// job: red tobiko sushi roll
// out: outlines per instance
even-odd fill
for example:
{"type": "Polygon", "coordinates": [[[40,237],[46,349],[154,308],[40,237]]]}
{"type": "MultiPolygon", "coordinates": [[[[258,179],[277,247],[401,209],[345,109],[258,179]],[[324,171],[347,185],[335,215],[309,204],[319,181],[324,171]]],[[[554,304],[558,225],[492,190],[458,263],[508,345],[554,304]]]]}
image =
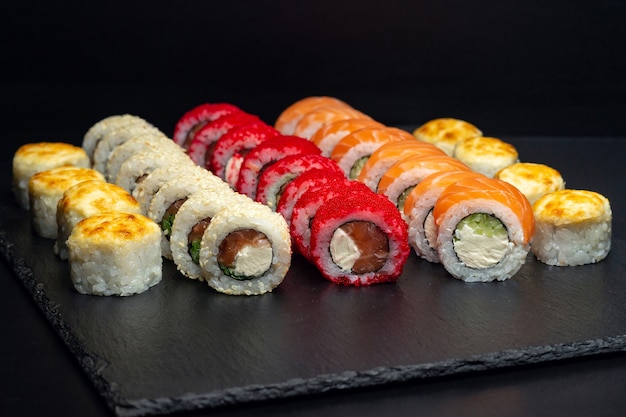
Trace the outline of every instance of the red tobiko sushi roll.
{"type": "Polygon", "coordinates": [[[229,130],[240,125],[252,123],[265,124],[258,116],[245,112],[242,111],[225,115],[206,124],[196,132],[187,150],[187,152],[193,161],[199,166],[206,167],[207,161],[210,161],[213,151],[213,147],[218,139],[229,130]]]}
{"type": "Polygon", "coordinates": [[[275,211],[279,200],[282,200],[282,193],[287,184],[307,170],[312,169],[323,169],[330,172],[343,173],[337,163],[319,154],[298,154],[296,155],[287,156],[272,164],[260,174],[258,181],[256,200],[268,206],[275,211]]]}
{"type": "Polygon", "coordinates": [[[318,210],[311,224],[310,258],[324,277],[334,283],[349,286],[365,286],[380,283],[395,282],[401,273],[410,253],[407,226],[396,207],[384,196],[376,194],[369,189],[361,194],[354,192],[329,199],[318,210]]]}
{"type": "Polygon", "coordinates": [[[323,169],[309,169],[298,176],[287,184],[284,189],[281,197],[278,201],[276,210],[284,217],[288,224],[290,224],[294,205],[307,190],[312,187],[325,185],[332,180],[346,180],[342,171],[329,170],[323,169]]]}
{"type": "MultiPolygon", "coordinates": [[[[363,192],[367,187],[363,184],[359,182],[349,180],[344,177],[341,179],[331,179],[326,184],[310,187],[298,200],[294,205],[291,218],[290,227],[290,232],[294,248],[302,255],[310,261],[313,261],[310,257],[311,225],[320,207],[324,205],[327,201],[335,197],[342,196],[346,196],[353,193],[358,193],[361,197],[363,192]]],[[[372,194],[371,190],[363,197],[367,199],[368,194],[372,194]]]]}
{"type": "Polygon", "coordinates": [[[254,200],[256,196],[257,187],[259,175],[271,164],[289,155],[304,154],[320,154],[321,150],[311,142],[306,139],[300,137],[287,135],[278,135],[265,141],[250,151],[244,158],[242,162],[236,186],[236,190],[241,193],[246,195],[254,200]]]}
{"type": "Polygon", "coordinates": [[[204,103],[193,108],[185,113],[178,121],[175,126],[172,139],[177,144],[186,150],[192,141],[195,134],[198,130],[208,123],[225,115],[241,111],[237,106],[227,103],[204,103]]]}
{"type": "Polygon", "coordinates": [[[232,128],[229,130],[216,141],[210,161],[210,166],[207,166],[214,174],[224,180],[233,188],[236,186],[239,170],[244,157],[250,150],[256,147],[266,140],[280,134],[277,129],[265,124],[253,123],[249,123],[232,128]]]}

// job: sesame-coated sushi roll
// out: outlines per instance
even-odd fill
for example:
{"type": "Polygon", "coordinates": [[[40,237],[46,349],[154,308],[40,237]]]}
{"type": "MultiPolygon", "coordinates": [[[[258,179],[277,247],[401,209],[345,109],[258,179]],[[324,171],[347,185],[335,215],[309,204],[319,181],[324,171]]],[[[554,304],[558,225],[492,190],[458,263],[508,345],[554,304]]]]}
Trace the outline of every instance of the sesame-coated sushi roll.
{"type": "Polygon", "coordinates": [[[446,155],[444,151],[431,144],[413,139],[389,142],[381,146],[372,153],[363,167],[357,180],[366,184],[372,191],[377,191],[379,181],[387,170],[394,164],[399,161],[408,157],[420,155],[424,156],[431,155],[446,155]]]}
{"type": "Polygon", "coordinates": [[[496,172],[519,161],[517,150],[513,145],[498,138],[491,137],[477,136],[478,137],[468,138],[458,142],[454,148],[453,157],[463,162],[474,171],[481,173],[489,177],[493,177],[496,172]]]}
{"type": "Polygon", "coordinates": [[[248,204],[235,206],[229,209],[219,211],[211,220],[203,235],[199,257],[203,277],[210,287],[219,292],[232,295],[260,295],[272,291],[282,283],[290,267],[291,261],[291,243],[287,225],[283,217],[260,203],[252,202],[248,204]]]}
{"type": "Polygon", "coordinates": [[[520,162],[506,167],[497,172],[494,177],[507,182],[513,185],[526,195],[532,205],[544,195],[551,192],[562,190],[565,188],[565,182],[559,171],[549,166],[540,163],[520,162]]]}
{"type": "Polygon", "coordinates": [[[385,126],[383,124],[370,118],[354,118],[352,119],[343,119],[325,125],[321,127],[311,136],[310,140],[322,150],[322,155],[330,158],[333,149],[339,141],[349,134],[361,129],[371,127],[376,127],[380,128],[385,126]]]}
{"type": "Polygon", "coordinates": [[[186,112],[177,122],[174,128],[172,139],[179,146],[186,150],[192,141],[196,132],[208,123],[228,114],[241,111],[238,107],[229,103],[203,103],[186,112]]]}
{"type": "Polygon", "coordinates": [[[433,215],[438,229],[437,248],[441,264],[455,278],[469,282],[478,282],[503,281],[513,276],[525,262],[534,232],[535,224],[531,205],[526,197],[513,186],[503,181],[482,176],[461,179],[445,188],[434,206],[433,215]]]}
{"type": "Polygon", "coordinates": [[[329,172],[342,173],[338,165],[333,161],[321,155],[315,154],[298,154],[284,157],[271,165],[260,174],[258,182],[256,197],[256,201],[263,203],[275,211],[278,203],[282,198],[282,192],[287,185],[305,171],[311,169],[322,169],[329,172]]]}
{"type": "Polygon", "coordinates": [[[70,277],[75,288],[79,293],[104,296],[128,296],[144,292],[162,280],[162,260],[159,247],[160,231],[156,224],[142,215],[119,212],[110,212],[92,216],[77,223],[67,241],[69,256],[70,277]]]}
{"type": "Polygon", "coordinates": [[[482,131],[474,125],[466,121],[454,118],[439,118],[428,121],[413,131],[413,135],[419,140],[431,143],[445,151],[449,156],[453,156],[454,148],[458,142],[464,139],[478,136],[482,136],[482,131]]]}
{"type": "Polygon", "coordinates": [[[358,130],[346,136],[338,142],[331,154],[331,159],[338,163],[347,178],[353,180],[357,179],[363,167],[373,152],[384,144],[394,141],[406,140],[407,138],[413,140],[408,132],[396,128],[386,127],[380,128],[372,127],[358,130]]]}
{"type": "Polygon", "coordinates": [[[421,182],[426,177],[434,173],[444,171],[456,171],[460,170],[471,171],[468,167],[460,161],[447,155],[427,156],[416,155],[400,160],[389,168],[382,177],[378,185],[377,192],[387,197],[390,201],[396,205],[404,218],[404,204],[407,196],[415,186],[421,182]]]}
{"type": "Polygon", "coordinates": [[[410,248],[408,243],[407,226],[392,203],[383,196],[379,195],[364,187],[363,195],[353,193],[346,196],[339,196],[329,200],[318,209],[311,226],[311,258],[324,277],[334,283],[349,286],[363,286],[396,281],[401,273],[410,253],[410,248]]]}
{"type": "Polygon", "coordinates": [[[181,175],[164,183],[152,199],[148,211],[148,217],[160,225],[163,232],[161,248],[163,256],[168,259],[172,259],[170,244],[170,240],[172,227],[175,217],[182,204],[193,194],[201,190],[208,190],[214,193],[214,198],[219,198],[223,194],[229,194],[233,192],[225,183],[208,171],[204,170],[202,176],[195,173],[185,175],[181,175]]]}
{"type": "Polygon", "coordinates": [[[316,169],[311,169],[304,172],[287,184],[281,197],[278,202],[276,211],[282,215],[290,225],[294,206],[301,196],[312,187],[324,185],[333,180],[338,180],[345,181],[345,177],[342,172],[332,170],[316,169]]]}
{"type": "Polygon", "coordinates": [[[198,165],[204,167],[210,167],[210,162],[215,144],[219,138],[229,130],[237,126],[253,123],[264,124],[258,116],[245,112],[241,111],[225,115],[217,119],[206,124],[196,132],[193,139],[187,148],[187,152],[192,160],[198,165]]]}
{"type": "Polygon", "coordinates": [[[440,171],[427,176],[409,193],[405,201],[404,208],[404,217],[407,221],[409,225],[409,243],[418,256],[430,262],[439,263],[439,257],[437,249],[437,227],[434,221],[433,214],[433,209],[437,200],[446,187],[463,178],[483,175],[472,171],[463,170],[459,171],[440,171]]]}
{"type": "Polygon", "coordinates": [[[69,165],[87,168],[91,166],[89,158],[84,149],[67,143],[57,142],[37,142],[23,145],[15,152],[12,163],[12,186],[14,195],[19,206],[24,209],[29,209],[29,201],[28,184],[31,177],[38,172],[61,166],[69,165]]]}
{"type": "Polygon", "coordinates": [[[609,200],[604,196],[596,192],[585,190],[573,190],[567,189],[546,194],[534,203],[533,210],[536,221],[536,231],[531,250],[538,260],[548,265],[567,266],[583,265],[599,262],[607,256],[611,249],[612,213],[609,200]]]}
{"type": "Polygon", "coordinates": [[[151,126],[151,124],[144,119],[138,116],[129,114],[122,114],[109,116],[99,121],[90,127],[83,137],[82,148],[84,149],[91,161],[93,157],[96,147],[99,142],[106,134],[112,130],[123,127],[127,127],[134,125],[151,126]]]}
{"type": "Polygon", "coordinates": [[[180,272],[186,277],[191,279],[202,280],[202,274],[199,262],[200,247],[203,234],[211,220],[220,210],[240,205],[248,204],[251,200],[247,197],[234,191],[223,192],[218,195],[213,190],[201,190],[192,194],[180,207],[173,220],[171,231],[170,247],[172,255],[172,259],[180,272]]]}
{"type": "Polygon", "coordinates": [[[234,127],[222,135],[216,142],[211,157],[209,169],[216,175],[225,181],[233,188],[235,188],[239,174],[240,167],[244,157],[249,151],[268,139],[279,135],[280,133],[274,128],[263,123],[249,123],[240,126],[234,127]]]}
{"type": "Polygon", "coordinates": [[[57,236],[54,246],[54,252],[64,261],[68,256],[66,241],[75,225],[83,219],[98,214],[109,212],[120,212],[141,214],[139,204],[127,191],[116,185],[96,180],[82,182],[71,187],[65,191],[57,206],[57,236]]]}
{"type": "Polygon", "coordinates": [[[256,196],[259,174],[271,164],[289,155],[304,154],[320,154],[319,148],[306,139],[295,136],[290,136],[278,135],[267,140],[250,151],[244,158],[242,162],[236,187],[236,190],[254,200],[256,196]]]}
{"type": "Polygon", "coordinates": [[[57,219],[56,215],[58,202],[62,197],[65,190],[81,182],[90,180],[106,182],[104,176],[98,171],[88,168],[69,166],[64,166],[42,171],[32,176],[29,182],[29,195],[31,219],[34,231],[40,236],[46,238],[56,239],[57,235],[57,219]]]}
{"type": "Polygon", "coordinates": [[[341,106],[350,107],[348,104],[341,100],[333,97],[325,96],[311,96],[299,100],[295,102],[282,111],[275,122],[274,126],[282,135],[293,135],[297,124],[303,116],[316,108],[326,106],[341,106]]]}
{"type": "Polygon", "coordinates": [[[325,106],[319,107],[305,114],[298,122],[295,127],[293,135],[309,139],[321,128],[326,125],[334,122],[342,120],[359,118],[362,119],[371,119],[369,116],[351,107],[343,105],[337,106],[325,106]]]}

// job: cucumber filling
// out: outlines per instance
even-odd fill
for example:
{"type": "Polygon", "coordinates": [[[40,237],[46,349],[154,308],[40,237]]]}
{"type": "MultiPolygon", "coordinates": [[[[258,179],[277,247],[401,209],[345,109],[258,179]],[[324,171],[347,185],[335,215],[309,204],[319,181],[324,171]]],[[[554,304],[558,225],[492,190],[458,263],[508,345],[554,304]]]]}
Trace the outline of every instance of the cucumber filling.
{"type": "Polygon", "coordinates": [[[415,187],[416,186],[411,186],[407,188],[398,196],[397,200],[396,205],[401,212],[404,210],[404,206],[407,198],[408,196],[415,187]]]}
{"type": "Polygon", "coordinates": [[[454,232],[453,239],[453,246],[456,254],[460,261],[470,268],[479,269],[487,268],[495,265],[499,263],[509,251],[512,244],[508,238],[508,233],[506,228],[502,222],[494,216],[486,213],[474,213],[462,219],[458,224],[454,232]]]}
{"type": "Polygon", "coordinates": [[[360,158],[354,163],[349,172],[349,179],[352,180],[356,180],[359,176],[359,175],[363,168],[369,158],[369,156],[365,156],[360,158]]]}

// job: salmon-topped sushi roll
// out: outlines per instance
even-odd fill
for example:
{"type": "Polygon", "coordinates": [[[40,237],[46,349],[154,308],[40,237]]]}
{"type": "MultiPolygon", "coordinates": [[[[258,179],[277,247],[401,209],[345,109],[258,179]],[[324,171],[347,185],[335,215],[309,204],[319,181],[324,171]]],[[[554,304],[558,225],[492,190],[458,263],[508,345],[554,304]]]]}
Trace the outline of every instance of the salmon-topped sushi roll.
{"type": "Polygon", "coordinates": [[[412,138],[406,140],[390,142],[381,146],[373,152],[364,165],[357,180],[365,184],[374,191],[377,190],[379,181],[386,171],[395,163],[407,157],[420,155],[424,156],[431,155],[446,155],[444,151],[433,145],[428,143],[415,140],[412,138]]]}
{"type": "Polygon", "coordinates": [[[354,180],[358,178],[361,170],[373,152],[384,144],[394,141],[406,140],[406,136],[402,134],[400,129],[385,127],[380,128],[376,127],[371,127],[358,130],[344,137],[335,147],[330,158],[337,162],[344,172],[347,178],[354,180]]]}
{"type": "Polygon", "coordinates": [[[339,141],[349,134],[361,129],[368,127],[385,127],[382,123],[376,121],[370,118],[352,118],[350,119],[344,119],[329,123],[323,126],[314,133],[310,139],[315,144],[322,150],[322,156],[330,157],[334,148],[339,141]]]}
{"type": "Polygon", "coordinates": [[[340,106],[351,107],[345,102],[337,98],[326,96],[311,96],[299,100],[292,104],[282,111],[275,122],[274,127],[284,135],[293,135],[296,125],[301,118],[306,114],[318,107],[327,106],[340,106]]]}
{"type": "Polygon", "coordinates": [[[418,155],[406,158],[396,163],[389,168],[382,177],[379,183],[377,191],[378,193],[386,196],[390,201],[396,205],[404,217],[404,206],[406,198],[413,188],[429,175],[437,172],[446,171],[457,171],[461,170],[470,171],[470,168],[456,159],[446,155],[428,156],[422,156],[418,155]]]}
{"type": "Polygon", "coordinates": [[[229,103],[203,103],[186,112],[177,122],[175,126],[172,139],[177,144],[186,150],[191,143],[196,132],[208,123],[228,114],[241,111],[238,107],[229,103]]]}
{"type": "Polygon", "coordinates": [[[478,136],[482,136],[482,131],[474,125],[466,121],[454,118],[436,118],[425,123],[413,131],[413,135],[419,140],[431,143],[445,151],[448,155],[452,156],[456,145],[460,141],[464,139],[478,136]]]}
{"type": "Polygon", "coordinates": [[[323,106],[317,108],[306,114],[297,122],[293,135],[310,139],[319,129],[328,124],[341,120],[358,118],[367,119],[371,119],[369,116],[351,107],[341,106],[323,106]]]}
{"type": "Polygon", "coordinates": [[[535,229],[535,221],[532,207],[529,201],[517,188],[506,182],[484,176],[462,178],[446,188],[439,197],[433,209],[434,221],[438,228],[437,247],[441,264],[455,278],[469,282],[484,282],[505,280],[517,273],[527,258],[535,229]]]}

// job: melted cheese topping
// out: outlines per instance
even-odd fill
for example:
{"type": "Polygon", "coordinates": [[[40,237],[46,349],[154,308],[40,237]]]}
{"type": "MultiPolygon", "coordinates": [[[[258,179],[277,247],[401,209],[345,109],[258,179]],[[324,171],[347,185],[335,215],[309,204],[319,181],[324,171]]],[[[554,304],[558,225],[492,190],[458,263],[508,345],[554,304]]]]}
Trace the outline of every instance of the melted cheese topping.
{"type": "Polygon", "coordinates": [[[543,164],[519,162],[502,169],[496,173],[495,178],[505,181],[519,189],[529,200],[532,205],[544,195],[548,193],[564,189],[565,185],[564,181],[560,173],[555,169],[543,164]]]}
{"type": "Polygon", "coordinates": [[[160,236],[160,229],[157,224],[148,218],[140,214],[125,213],[117,212],[110,212],[89,217],[78,222],[72,232],[72,238],[78,241],[83,239],[87,239],[91,242],[101,242],[109,245],[118,243],[144,240],[146,236],[160,236]]]}
{"type": "Polygon", "coordinates": [[[538,222],[550,223],[557,226],[562,225],[586,222],[604,222],[612,220],[612,214],[609,201],[606,197],[596,192],[584,190],[569,190],[565,190],[557,191],[547,194],[539,199],[533,206],[533,211],[538,222]]]}
{"type": "Polygon", "coordinates": [[[59,166],[68,165],[73,165],[83,167],[90,167],[90,162],[86,152],[81,148],[67,143],[57,142],[41,142],[37,143],[31,143],[21,146],[14,155],[13,166],[15,174],[22,173],[32,173],[59,166]]]}
{"type": "Polygon", "coordinates": [[[64,212],[71,210],[75,212],[82,213],[84,217],[109,211],[119,211],[133,213],[141,213],[140,205],[127,191],[120,187],[110,183],[93,180],[82,182],[66,190],[63,196],[59,202],[58,209],[64,212]]]}
{"type": "Polygon", "coordinates": [[[101,173],[93,169],[71,166],[63,166],[40,172],[32,176],[29,182],[29,188],[31,192],[36,194],[51,195],[62,193],[67,189],[81,182],[93,180],[104,182],[105,178],[101,173]]]}
{"type": "Polygon", "coordinates": [[[448,155],[452,155],[456,144],[463,139],[482,135],[482,131],[472,124],[462,120],[451,118],[437,118],[426,123],[414,130],[413,135],[419,140],[434,144],[441,149],[445,151],[448,155]]]}

